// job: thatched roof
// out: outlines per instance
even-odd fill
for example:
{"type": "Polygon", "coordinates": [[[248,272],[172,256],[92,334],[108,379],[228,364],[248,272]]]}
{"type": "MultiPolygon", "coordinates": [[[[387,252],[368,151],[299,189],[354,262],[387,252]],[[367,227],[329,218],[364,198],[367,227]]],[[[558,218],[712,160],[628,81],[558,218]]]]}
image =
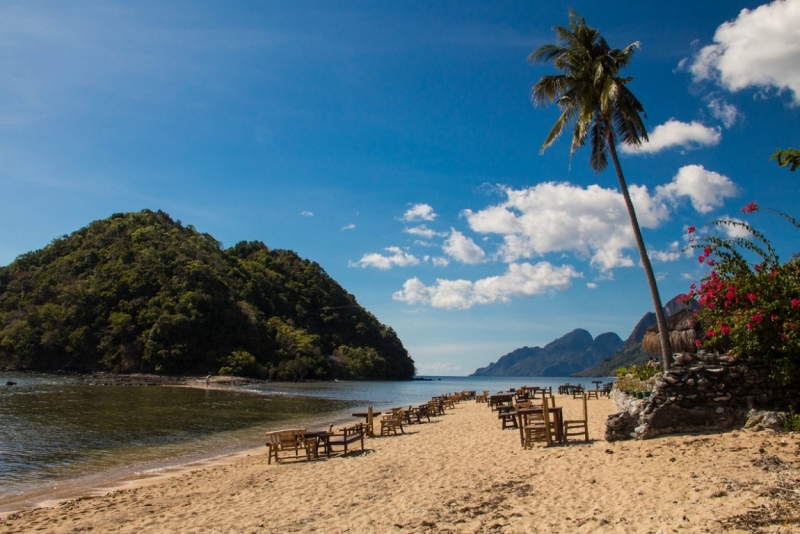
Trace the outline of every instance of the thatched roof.
{"type": "MultiPolygon", "coordinates": [[[[700,339],[701,333],[699,326],[695,324],[693,312],[687,309],[684,309],[667,318],[666,322],[670,333],[670,343],[673,352],[688,352],[693,353],[697,351],[695,340],[700,339]]],[[[642,342],[642,346],[647,353],[657,354],[661,354],[661,344],[658,329],[658,325],[654,324],[647,328],[642,342]]]]}

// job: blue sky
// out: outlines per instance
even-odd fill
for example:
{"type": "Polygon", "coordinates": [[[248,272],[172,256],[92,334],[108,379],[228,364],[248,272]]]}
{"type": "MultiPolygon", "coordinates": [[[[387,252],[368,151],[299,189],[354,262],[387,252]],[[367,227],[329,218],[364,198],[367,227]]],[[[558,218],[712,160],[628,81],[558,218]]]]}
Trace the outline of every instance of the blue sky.
{"type": "Polygon", "coordinates": [[[746,219],[769,235],[782,258],[800,250],[796,232],[767,213],[744,215],[739,211],[749,200],[799,216],[797,177],[767,160],[777,147],[800,146],[800,0],[767,3],[736,1],[579,1],[567,3],[533,1],[499,2],[4,2],[0,7],[0,265],[112,213],[158,208],[231,246],[240,240],[260,240],[274,248],[289,248],[318,263],[382,321],[395,329],[423,374],[465,375],[518,347],[542,345],[580,326],[595,335],[612,330],[624,338],[652,305],[612,170],[596,176],[583,149],[570,160],[566,136],[539,156],[539,148],[558,114],[555,107],[533,108],[530,86],[553,68],[525,61],[532,49],[554,40],[553,25],[566,25],[571,6],[616,47],[642,43],[627,73],[635,79],[629,86],[644,104],[651,142],[635,153],[623,153],[622,161],[665,302],[706,274],[706,268],[684,253],[686,229],[722,217],[746,219]]]}

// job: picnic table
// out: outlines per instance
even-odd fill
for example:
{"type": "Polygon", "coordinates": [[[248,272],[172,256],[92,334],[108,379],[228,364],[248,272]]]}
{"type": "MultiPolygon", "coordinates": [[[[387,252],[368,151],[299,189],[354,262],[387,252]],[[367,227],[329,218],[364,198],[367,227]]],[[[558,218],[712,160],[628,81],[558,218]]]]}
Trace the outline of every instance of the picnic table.
{"type": "MultiPolygon", "coordinates": [[[[521,443],[524,447],[524,416],[529,415],[540,414],[544,411],[542,407],[534,407],[530,408],[521,408],[514,411],[514,414],[517,419],[517,425],[519,429],[521,443]]],[[[553,407],[548,409],[550,416],[555,424],[556,430],[555,441],[562,443],[564,439],[563,430],[563,420],[562,407],[553,407]]]]}
{"type": "Polygon", "coordinates": [[[315,450],[315,457],[319,457],[319,449],[321,445],[327,457],[330,456],[331,451],[330,442],[330,438],[335,434],[327,430],[312,430],[310,431],[306,431],[305,436],[310,439],[317,438],[317,446],[315,450]]]}
{"type": "Polygon", "coordinates": [[[501,406],[507,404],[511,404],[515,396],[515,392],[505,392],[503,393],[499,393],[492,395],[490,395],[489,399],[490,408],[493,412],[496,406],[501,406]]]}

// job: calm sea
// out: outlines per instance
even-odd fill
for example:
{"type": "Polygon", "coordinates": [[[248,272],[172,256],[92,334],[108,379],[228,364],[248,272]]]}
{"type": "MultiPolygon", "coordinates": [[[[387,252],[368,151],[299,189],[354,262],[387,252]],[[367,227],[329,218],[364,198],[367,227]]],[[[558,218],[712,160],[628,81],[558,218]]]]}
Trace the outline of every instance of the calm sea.
{"type": "Polygon", "coordinates": [[[266,431],[291,426],[322,428],[352,419],[351,412],[364,410],[371,405],[377,410],[419,404],[437,395],[464,390],[499,391],[523,385],[557,386],[566,382],[590,385],[593,379],[561,378],[487,378],[435,377],[431,380],[387,382],[353,381],[307,383],[270,383],[225,390],[159,386],[91,386],[74,384],[70,378],[47,375],[0,373],[0,511],[18,508],[29,497],[58,496],[59,492],[82,481],[84,485],[157,472],[168,467],[214,457],[263,445],[262,435],[266,431]],[[6,386],[7,381],[16,381],[16,386],[6,386]]]}

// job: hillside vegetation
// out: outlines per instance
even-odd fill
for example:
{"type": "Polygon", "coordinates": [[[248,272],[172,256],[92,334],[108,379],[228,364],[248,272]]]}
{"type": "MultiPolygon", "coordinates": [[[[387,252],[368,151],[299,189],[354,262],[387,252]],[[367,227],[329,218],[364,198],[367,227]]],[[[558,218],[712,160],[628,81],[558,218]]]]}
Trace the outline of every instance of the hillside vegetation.
{"type": "Polygon", "coordinates": [[[317,265],[288,250],[272,250],[260,242],[241,242],[224,251],[214,237],[172,220],[166,213],[146,210],[138,213],[117,214],[57,239],[41,250],[21,255],[10,265],[0,268],[0,366],[9,369],[133,372],[172,374],[219,372],[285,380],[344,377],[407,379],[414,375],[414,363],[393,330],[383,325],[317,265]]]}

